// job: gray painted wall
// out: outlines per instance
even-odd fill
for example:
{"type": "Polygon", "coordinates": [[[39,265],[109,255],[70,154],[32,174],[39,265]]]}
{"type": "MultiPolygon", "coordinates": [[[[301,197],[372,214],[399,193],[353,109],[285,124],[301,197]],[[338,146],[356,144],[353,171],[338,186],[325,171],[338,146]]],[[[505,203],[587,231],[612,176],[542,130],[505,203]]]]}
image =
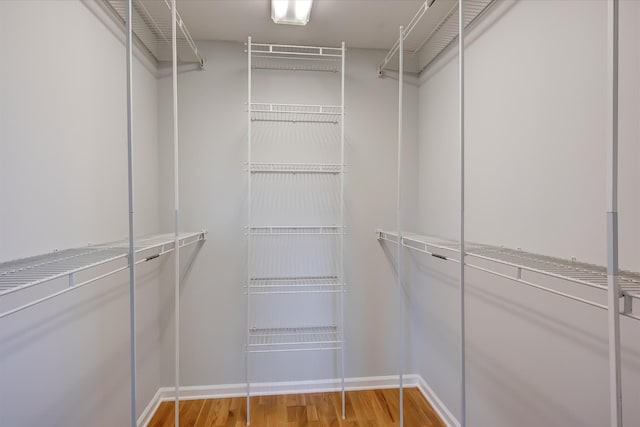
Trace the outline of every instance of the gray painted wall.
{"type": "MultiPolygon", "coordinates": [[[[467,52],[468,239],[604,263],[604,89],[605,9],[603,1],[504,1],[469,35],[467,52]]],[[[0,1],[0,195],[0,260],[126,236],[126,172],[123,45],[81,4],[74,2],[0,1]],[[56,15],[69,25],[56,25],[56,15]]],[[[181,372],[183,385],[211,385],[243,382],[246,178],[246,56],[240,43],[199,43],[208,63],[207,70],[180,74],[181,229],[209,229],[209,239],[196,256],[195,247],[183,252],[181,372]]],[[[606,313],[470,270],[468,277],[469,426],[607,425],[607,390],[606,313]]],[[[128,409],[128,298],[124,274],[0,323],[0,425],[33,425],[46,416],[49,425],[126,425],[128,409]]],[[[395,228],[395,192],[397,80],[377,78],[375,68],[385,51],[348,50],[346,83],[347,215],[346,375],[352,377],[396,374],[399,346],[397,298],[393,274],[395,250],[375,241],[374,228],[395,228]]],[[[405,229],[456,238],[457,234],[457,73],[454,49],[422,75],[419,87],[406,83],[405,229]]],[[[459,413],[457,266],[407,252],[409,321],[406,371],[420,373],[448,407],[459,413]]],[[[136,62],[137,204],[139,234],[171,229],[173,193],[169,78],[157,79],[136,62]]],[[[640,11],[637,1],[624,0],[621,7],[621,266],[638,270],[638,234],[637,157],[640,54],[637,46],[640,11]]],[[[169,256],[139,268],[139,411],[160,387],[173,384],[173,317],[172,262],[169,256]]],[[[268,358],[256,364],[256,381],[277,381],[336,377],[337,361],[322,353],[268,358]]],[[[625,423],[638,423],[640,412],[634,402],[640,380],[638,325],[623,318],[625,423]]],[[[303,90],[315,78],[300,72],[281,90],[282,74],[268,73],[262,77],[264,101],[306,102],[303,90]]],[[[314,93],[316,102],[336,102],[322,89],[314,93]]],[[[288,156],[287,143],[265,155],[288,156]]]]}
{"type": "MultiPolygon", "coordinates": [[[[466,52],[467,240],[493,244],[602,264],[606,262],[605,226],[605,105],[606,1],[501,1],[468,36],[466,52]]],[[[473,270],[467,272],[468,426],[602,426],[608,424],[608,356],[605,312],[473,270]]],[[[423,73],[419,90],[420,146],[419,232],[458,239],[459,198],[457,49],[452,49],[423,73]]],[[[452,411],[459,415],[459,349],[458,265],[411,254],[412,334],[417,370],[452,411]]],[[[637,77],[640,70],[639,38],[640,6],[636,1],[621,1],[620,239],[622,268],[639,270],[640,202],[637,191],[640,88],[637,77]]],[[[639,390],[640,323],[622,319],[624,411],[625,425],[639,424],[640,412],[635,402],[639,390]]],[[[546,283],[562,289],[562,283],[546,283]]],[[[603,302],[603,295],[590,296],[603,302]]]]}
{"type": "MultiPolygon", "coordinates": [[[[244,352],[245,298],[242,287],[246,279],[246,171],[246,103],[247,60],[243,45],[238,43],[200,42],[199,47],[209,61],[205,72],[186,72],[180,75],[180,151],[182,229],[208,228],[210,237],[186,279],[182,293],[182,326],[181,365],[183,385],[235,384],[244,382],[244,352]]],[[[383,51],[354,50],[347,51],[346,98],[346,217],[348,233],[346,243],[346,376],[353,377],[395,374],[398,368],[397,297],[391,264],[375,238],[374,229],[381,226],[391,228],[395,223],[395,179],[397,120],[397,80],[377,78],[376,65],[385,56],[383,51]]],[[[254,102],[339,103],[339,80],[332,74],[262,71],[254,79],[254,102]]],[[[339,374],[337,361],[326,352],[286,354],[254,356],[253,381],[278,381],[334,378],[339,374]]],[[[413,207],[408,208],[409,215],[415,215],[417,164],[417,90],[408,85],[406,99],[406,131],[407,145],[406,198],[413,207]]],[[[173,157],[170,144],[169,78],[159,79],[162,170],[169,169],[173,157]]],[[[323,141],[299,139],[294,130],[272,149],[260,153],[274,161],[290,161],[297,148],[293,143],[318,147],[323,141]]],[[[172,384],[173,361],[171,356],[164,361],[163,384],[172,384]]],[[[170,326],[164,336],[163,354],[172,355],[173,332],[170,326]]],[[[164,212],[170,212],[172,192],[163,193],[164,212]]],[[[296,323],[295,314],[289,312],[281,315],[279,321],[296,323]]],[[[162,175],[162,188],[172,188],[170,176],[162,175]]],[[[173,313],[167,311],[164,322],[171,326],[173,313]]],[[[163,225],[170,225],[171,217],[163,218],[163,225]]],[[[258,143],[255,150],[265,150],[258,143]]]]}
{"type": "MultiPolygon", "coordinates": [[[[0,223],[0,261],[67,248],[122,239],[127,237],[126,73],[124,44],[80,1],[0,1],[0,223]]],[[[129,318],[128,275],[124,272],[0,321],[0,425],[11,427],[41,425],[58,426],[116,426],[129,425],[129,318]]],[[[137,234],[159,232],[158,198],[157,97],[156,78],[136,60],[134,67],[135,161],[137,234]]],[[[138,412],[142,411],[160,386],[159,270],[160,259],[138,267],[138,412]]],[[[66,283],[49,283],[48,288],[63,288],[66,283]]]]}

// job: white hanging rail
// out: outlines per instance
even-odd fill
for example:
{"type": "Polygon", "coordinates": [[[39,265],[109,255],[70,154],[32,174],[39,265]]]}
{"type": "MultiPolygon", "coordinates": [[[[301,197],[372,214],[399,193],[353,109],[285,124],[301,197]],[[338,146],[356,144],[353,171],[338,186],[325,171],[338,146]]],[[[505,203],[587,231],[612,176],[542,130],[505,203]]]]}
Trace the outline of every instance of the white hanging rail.
{"type": "MultiPolygon", "coordinates": [[[[89,284],[128,268],[127,265],[113,265],[113,269],[92,276],[91,272],[98,267],[127,260],[129,241],[125,240],[106,244],[70,249],[33,257],[0,263],[0,298],[59,279],[67,279],[68,287],[48,294],[30,302],[1,313],[0,318],[8,316],[89,284]],[[84,272],[86,279],[80,283],[75,283],[76,275],[84,272]]],[[[149,261],[174,250],[174,234],[162,234],[140,238],[135,241],[136,264],[149,261]]],[[[188,233],[181,233],[179,240],[179,249],[205,240],[207,231],[188,233]]]]}
{"type": "MultiPolygon", "coordinates": [[[[605,304],[590,300],[537,283],[536,278],[542,276],[561,280],[592,289],[607,291],[607,271],[606,267],[496,246],[465,242],[466,268],[472,268],[502,277],[513,281],[602,309],[608,309],[605,304]],[[474,264],[473,259],[482,261],[474,264]]],[[[402,246],[447,261],[459,263],[459,242],[435,237],[403,232],[402,237],[402,246]]],[[[618,276],[622,296],[632,299],[640,299],[640,272],[620,271],[618,276]]],[[[398,237],[395,231],[376,230],[377,239],[397,244],[398,237]]],[[[628,310],[623,311],[621,315],[640,320],[640,316],[633,314],[631,305],[627,304],[628,310]]]]}
{"type": "MultiPolygon", "coordinates": [[[[172,9],[170,0],[134,0],[132,24],[134,34],[158,62],[172,62],[172,9]]],[[[176,36],[178,61],[182,63],[197,63],[204,67],[205,60],[201,55],[187,27],[178,12],[176,18],[177,29],[176,36]]],[[[102,0],[124,25],[126,22],[126,0],[102,0]]]]}
{"type": "MultiPolygon", "coordinates": [[[[421,6],[405,28],[404,35],[404,50],[411,56],[418,57],[418,71],[422,71],[443,51],[453,42],[457,39],[459,26],[458,7],[458,0],[426,0],[421,6]]],[[[493,0],[464,0],[463,18],[465,29],[473,25],[482,14],[486,12],[491,5],[496,2],[493,0]]],[[[395,65],[394,61],[399,49],[399,44],[397,40],[377,69],[380,76],[384,70],[395,65]]]]}

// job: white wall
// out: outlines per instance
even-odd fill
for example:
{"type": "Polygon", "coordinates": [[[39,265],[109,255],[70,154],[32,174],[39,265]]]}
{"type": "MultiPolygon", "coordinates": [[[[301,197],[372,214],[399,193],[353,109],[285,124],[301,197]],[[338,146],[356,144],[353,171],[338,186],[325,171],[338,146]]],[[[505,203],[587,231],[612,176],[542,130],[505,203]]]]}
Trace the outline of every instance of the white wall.
{"type": "MultiPolygon", "coordinates": [[[[574,1],[501,1],[468,36],[466,52],[467,240],[499,245],[605,265],[606,261],[606,205],[605,190],[606,152],[605,115],[606,1],[574,1]]],[[[546,294],[480,272],[468,270],[467,314],[468,426],[600,426],[608,424],[608,382],[606,312],[546,294]]],[[[458,238],[459,199],[457,51],[453,48],[423,73],[419,92],[420,126],[420,222],[417,232],[458,238]]],[[[412,254],[412,333],[417,369],[449,408],[459,415],[459,349],[458,266],[412,254]]],[[[622,0],[621,9],[620,259],[621,267],[639,271],[640,201],[637,193],[640,92],[638,84],[640,3],[622,0]]],[[[640,324],[622,319],[624,406],[625,425],[639,424],[640,412],[635,404],[640,376],[638,337],[640,324]]]]}
{"type": "MultiPolygon", "coordinates": [[[[67,248],[127,238],[126,74],[124,45],[81,1],[1,1],[0,6],[0,210],[0,261],[67,248]]],[[[129,366],[128,277],[123,273],[0,321],[0,424],[4,426],[32,426],[127,425],[129,409],[129,366]]],[[[155,77],[137,61],[134,65],[136,220],[137,234],[157,233],[159,225],[157,122],[157,89],[155,77]]],[[[159,387],[158,271],[159,260],[139,267],[138,310],[138,395],[140,412],[159,387]]]]}
{"type": "MultiPolygon", "coordinates": [[[[183,385],[244,383],[244,356],[245,298],[242,287],[246,279],[246,243],[245,239],[247,182],[244,166],[247,146],[246,100],[247,62],[243,44],[199,42],[199,48],[208,59],[207,70],[181,73],[179,82],[180,132],[181,228],[186,229],[208,228],[209,237],[187,277],[182,290],[182,316],[181,376],[183,385]]],[[[375,69],[385,52],[353,50],[347,52],[346,97],[346,218],[348,230],[346,256],[348,291],[346,295],[346,376],[353,377],[392,374],[397,372],[397,311],[392,302],[397,299],[391,266],[375,238],[374,229],[380,226],[392,228],[395,221],[395,174],[397,107],[397,80],[377,78],[375,69]]],[[[339,103],[339,82],[333,74],[319,77],[315,73],[262,71],[254,80],[254,101],[259,102],[296,102],[339,103]]],[[[336,361],[326,353],[301,353],[254,356],[253,381],[309,380],[336,377],[338,373],[336,361]]],[[[171,170],[173,156],[170,141],[170,79],[160,79],[160,121],[162,142],[162,170],[171,170]]],[[[286,141],[260,154],[274,161],[291,161],[293,149],[286,148],[293,141],[290,134],[286,141]]],[[[407,118],[407,162],[417,166],[415,117],[407,118]]],[[[163,319],[164,354],[170,354],[173,343],[172,312],[166,309],[163,319]]],[[[171,224],[172,193],[163,195],[164,225],[171,224]]],[[[163,384],[172,385],[173,360],[165,360],[163,384]]],[[[416,111],[417,91],[407,93],[407,110],[416,111]]],[[[416,167],[409,167],[407,182],[415,182],[416,167]]],[[[415,201],[415,187],[407,186],[407,200],[415,201]]],[[[162,178],[162,187],[172,188],[171,175],[162,178]]],[[[171,298],[169,290],[164,300],[166,306],[171,298]]]]}

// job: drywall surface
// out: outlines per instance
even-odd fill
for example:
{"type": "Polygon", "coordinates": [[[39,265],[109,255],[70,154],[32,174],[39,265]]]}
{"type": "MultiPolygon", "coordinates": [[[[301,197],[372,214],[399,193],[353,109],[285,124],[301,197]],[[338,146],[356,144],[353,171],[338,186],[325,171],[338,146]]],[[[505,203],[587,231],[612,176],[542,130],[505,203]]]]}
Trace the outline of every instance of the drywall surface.
{"type": "MultiPolygon", "coordinates": [[[[127,238],[126,66],[124,45],[81,1],[1,1],[0,6],[0,206],[0,261],[95,243],[100,243],[127,238]]],[[[0,425],[7,426],[120,426],[129,424],[129,353],[128,274],[120,274],[0,321],[0,425]]],[[[158,205],[157,92],[156,78],[136,60],[134,74],[136,228],[139,235],[159,231],[158,205]]],[[[159,388],[158,270],[158,261],[141,265],[138,270],[138,395],[140,412],[159,388]]],[[[54,283],[52,287],[65,287],[66,283],[54,283]]]]}
{"type": "MultiPolygon", "coordinates": [[[[208,60],[206,70],[179,73],[181,229],[209,229],[209,238],[191,268],[183,265],[185,279],[181,293],[181,384],[185,386],[238,383],[244,382],[245,298],[246,269],[247,177],[245,166],[247,159],[247,59],[243,44],[200,42],[199,48],[208,60]]],[[[399,366],[397,292],[391,263],[375,239],[374,230],[378,226],[395,227],[397,104],[397,80],[377,78],[375,65],[385,55],[382,51],[348,50],[346,80],[346,249],[346,376],[353,377],[394,374],[399,366]]],[[[336,183],[327,177],[274,177],[255,178],[254,204],[264,208],[253,220],[256,225],[274,222],[291,225],[335,219],[337,200],[326,193],[336,183]],[[280,206],[291,206],[288,216],[275,213],[280,206]],[[277,179],[291,179],[291,185],[283,186],[277,179]],[[303,192],[305,181],[314,192],[303,192]],[[273,198],[262,197],[269,189],[273,198]]],[[[336,128],[308,132],[302,127],[311,125],[284,123],[254,123],[254,160],[273,162],[339,162],[336,128]]],[[[340,104],[339,74],[327,73],[254,70],[253,102],[340,104]]],[[[333,378],[339,376],[339,358],[328,351],[252,355],[251,374],[252,381],[288,381],[333,378]]],[[[252,319],[256,326],[274,324],[295,326],[311,319],[324,320],[322,316],[335,315],[336,305],[327,304],[334,312],[323,312],[309,297],[285,298],[284,305],[274,297],[272,310],[257,310],[262,318],[252,319]]],[[[407,117],[407,202],[415,204],[415,184],[417,160],[416,90],[407,87],[406,109],[415,113],[407,117]]],[[[163,171],[172,169],[173,158],[170,116],[171,95],[169,77],[160,80],[159,122],[161,130],[163,171]]],[[[163,319],[164,354],[172,355],[173,333],[171,283],[165,285],[167,307],[163,319]]],[[[283,261],[301,261],[288,266],[303,273],[315,266],[293,253],[283,261]]],[[[163,225],[171,225],[173,200],[169,191],[164,197],[163,225]]],[[[163,385],[173,385],[173,360],[169,356],[163,369],[163,385]]],[[[162,188],[172,188],[171,174],[163,174],[162,188]]]]}
{"type": "MultiPolygon", "coordinates": [[[[466,227],[467,241],[493,244],[600,264],[606,263],[606,118],[606,1],[508,1],[500,2],[468,36],[466,51],[466,227]]],[[[476,270],[467,269],[467,413],[469,426],[608,426],[608,364],[606,311],[544,293],[476,270]]],[[[458,65],[455,47],[423,73],[419,90],[420,220],[418,232],[458,239],[459,225],[458,65]]],[[[460,415],[459,368],[459,290],[457,265],[413,253],[411,285],[413,352],[417,369],[454,414],[460,415]]],[[[640,91],[638,86],[640,5],[633,1],[621,1],[620,58],[620,223],[621,267],[639,271],[640,234],[637,160],[638,154],[640,91]]],[[[638,362],[640,326],[636,321],[622,320],[624,411],[625,426],[640,424],[640,412],[636,403],[640,373],[638,362]]],[[[603,302],[603,294],[587,296],[603,302]]],[[[562,289],[562,283],[541,283],[562,289]]]]}

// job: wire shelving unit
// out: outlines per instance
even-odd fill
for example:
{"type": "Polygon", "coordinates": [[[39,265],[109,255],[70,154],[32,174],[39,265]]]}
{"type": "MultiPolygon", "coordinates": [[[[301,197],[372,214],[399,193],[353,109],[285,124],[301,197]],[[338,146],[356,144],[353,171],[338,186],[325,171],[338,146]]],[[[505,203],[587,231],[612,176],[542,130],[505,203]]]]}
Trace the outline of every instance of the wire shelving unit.
{"type": "Polygon", "coordinates": [[[254,162],[251,166],[251,173],[293,173],[322,174],[340,174],[342,166],[338,164],[310,163],[264,163],[254,162]]]}
{"type": "MultiPolygon", "coordinates": [[[[0,302],[9,295],[30,289],[35,289],[50,282],[64,280],[65,288],[47,288],[42,296],[39,292],[36,298],[0,313],[0,318],[6,317],[103,279],[128,268],[127,262],[129,246],[128,239],[105,244],[88,246],[84,248],[73,248],[36,256],[0,263],[0,302]],[[75,279],[82,273],[82,282],[75,279]]],[[[149,261],[174,251],[175,243],[173,234],[161,234],[138,238],[135,243],[136,264],[149,261]]],[[[178,247],[182,248],[205,240],[207,231],[180,233],[178,247]]]]}
{"type": "Polygon", "coordinates": [[[295,277],[256,277],[251,279],[248,288],[248,293],[253,295],[264,294],[287,294],[310,293],[337,293],[342,292],[342,286],[339,281],[339,276],[317,276],[295,277]]]}
{"type": "Polygon", "coordinates": [[[334,325],[330,326],[297,327],[285,328],[251,328],[249,331],[249,343],[248,348],[250,353],[274,352],[285,351],[307,351],[330,350],[341,350],[341,342],[338,328],[334,325]]]}
{"type": "MultiPolygon", "coordinates": [[[[620,315],[639,320],[640,316],[633,313],[633,300],[640,298],[640,273],[619,270],[618,261],[618,117],[619,31],[619,0],[608,0],[607,5],[606,111],[607,185],[606,209],[607,245],[607,263],[606,267],[500,247],[467,243],[465,237],[465,33],[497,1],[493,0],[426,0],[405,28],[400,26],[398,38],[378,69],[378,75],[397,64],[399,95],[398,112],[397,231],[376,231],[378,239],[395,243],[397,248],[396,284],[402,289],[402,248],[419,251],[443,260],[457,263],[459,267],[460,313],[460,427],[467,426],[466,409],[465,272],[467,267],[478,270],[607,311],[608,330],[610,427],[622,427],[622,385],[620,326],[620,315]],[[458,43],[459,161],[460,182],[459,201],[459,241],[455,241],[403,232],[401,198],[403,95],[404,53],[418,58],[418,72],[423,72],[454,40],[458,43]],[[579,292],[560,290],[548,285],[542,278],[557,280],[602,292],[606,302],[600,302],[579,292]]],[[[400,425],[403,426],[402,393],[402,368],[400,374],[400,425]]]]}
{"type": "Polygon", "coordinates": [[[302,123],[324,123],[339,124],[341,118],[342,110],[342,106],[326,105],[279,104],[252,103],[250,107],[252,121],[268,121],[302,123]]]}
{"type": "MultiPolygon", "coordinates": [[[[138,41],[142,43],[151,55],[159,62],[172,62],[172,12],[170,0],[133,0],[132,30],[138,41]]],[[[177,58],[180,63],[197,63],[203,66],[205,61],[199,52],[197,46],[178,12],[176,17],[177,29],[176,33],[177,51],[177,58]]],[[[126,6],[127,0],[102,0],[122,24],[126,24],[126,6]]]]}
{"type": "Polygon", "coordinates": [[[254,226],[249,228],[249,235],[256,236],[266,236],[289,235],[299,236],[312,235],[327,235],[332,236],[337,235],[339,236],[343,234],[340,226],[254,226]]]}
{"type": "MultiPolygon", "coordinates": [[[[449,46],[457,40],[459,27],[459,9],[458,0],[427,0],[420,7],[412,19],[404,28],[403,48],[408,57],[417,58],[418,72],[423,71],[449,46]]],[[[463,19],[465,28],[469,28],[484,13],[494,4],[496,0],[464,0],[463,19]]],[[[377,70],[380,75],[383,71],[392,67],[397,67],[397,55],[399,47],[399,41],[397,40],[377,70]]]]}
{"type": "Polygon", "coordinates": [[[252,48],[252,69],[280,70],[299,71],[315,71],[340,73],[342,64],[342,48],[266,44],[253,43],[252,48]]]}
{"type": "MultiPolygon", "coordinates": [[[[606,292],[608,288],[606,267],[582,262],[498,246],[465,242],[465,267],[474,269],[498,276],[515,282],[598,308],[607,310],[607,305],[592,299],[581,296],[579,291],[572,293],[559,290],[542,283],[541,278],[552,278],[578,285],[576,289],[585,287],[606,292]]],[[[458,241],[404,232],[402,232],[402,246],[434,257],[442,260],[456,263],[460,263],[460,245],[458,241]]],[[[629,299],[640,299],[640,272],[620,271],[619,280],[622,297],[629,299]]],[[[398,244],[398,233],[394,231],[377,230],[376,235],[379,240],[398,244]]],[[[640,316],[633,314],[631,300],[627,301],[623,315],[640,321],[640,316]]]]}
{"type": "MultiPolygon", "coordinates": [[[[314,351],[340,351],[340,373],[344,416],[344,252],[345,227],[344,222],[344,78],[345,48],[297,46],[253,43],[250,37],[247,44],[248,68],[248,91],[247,114],[248,136],[248,159],[246,166],[248,185],[247,242],[248,254],[247,281],[244,287],[247,300],[246,361],[247,403],[247,424],[250,424],[251,370],[252,361],[251,354],[260,353],[314,351]],[[259,72],[302,71],[335,73],[340,79],[340,105],[294,104],[254,102],[252,98],[252,70],[268,70],[259,72]],[[261,162],[253,149],[253,126],[271,126],[260,122],[275,122],[274,127],[296,125],[296,145],[313,143],[312,135],[327,126],[340,126],[340,133],[332,132],[331,139],[337,143],[340,163],[323,163],[311,162],[277,163],[261,162]],[[314,308],[327,303],[325,299],[316,299],[315,294],[325,295],[333,301],[337,298],[340,313],[333,312],[335,304],[331,303],[327,309],[332,312],[331,319],[317,319],[305,312],[303,319],[288,317],[274,325],[255,313],[267,311],[273,316],[274,304],[282,304],[285,298],[313,298],[314,308]],[[322,190],[330,193],[329,200],[340,200],[339,216],[331,209],[322,214],[314,211],[313,219],[297,206],[305,201],[283,196],[282,192],[297,191],[308,186],[315,174],[334,176],[330,185],[322,190]],[[280,201],[279,208],[292,225],[268,225],[256,223],[264,206],[252,206],[252,199],[259,195],[263,201],[272,197],[280,201]],[[284,188],[261,187],[251,184],[265,174],[280,174],[292,176],[286,178],[284,188]],[[307,178],[299,177],[295,187],[287,187],[297,175],[303,175],[307,178]],[[296,204],[288,209],[282,205],[285,201],[296,204]],[[269,260],[259,258],[268,256],[269,260]]],[[[267,146],[277,134],[272,126],[268,137],[261,141],[261,147],[267,146]]]]}

